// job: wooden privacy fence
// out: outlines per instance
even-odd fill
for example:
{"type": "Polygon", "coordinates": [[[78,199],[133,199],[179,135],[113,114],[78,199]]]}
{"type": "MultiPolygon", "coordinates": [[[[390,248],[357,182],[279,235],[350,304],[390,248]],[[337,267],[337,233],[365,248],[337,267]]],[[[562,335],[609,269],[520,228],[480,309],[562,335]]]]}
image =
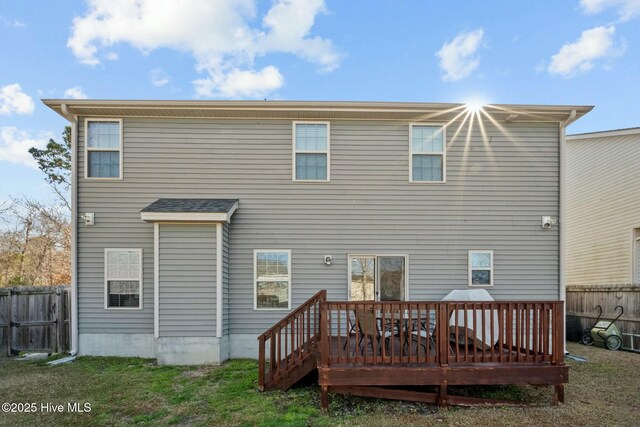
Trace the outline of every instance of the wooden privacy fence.
{"type": "Polygon", "coordinates": [[[58,286],[56,287],[26,287],[0,288],[0,349],[0,357],[14,355],[22,351],[29,351],[64,352],[69,350],[70,323],[70,291],[68,287],[58,286]]]}
{"type": "Polygon", "coordinates": [[[572,341],[579,341],[585,328],[591,328],[598,315],[597,305],[601,306],[603,311],[602,319],[613,320],[620,312],[613,309],[620,304],[624,309],[624,314],[616,323],[623,335],[623,348],[635,351],[640,351],[640,285],[621,284],[619,285],[573,285],[567,288],[566,296],[567,324],[567,340],[572,341]]]}

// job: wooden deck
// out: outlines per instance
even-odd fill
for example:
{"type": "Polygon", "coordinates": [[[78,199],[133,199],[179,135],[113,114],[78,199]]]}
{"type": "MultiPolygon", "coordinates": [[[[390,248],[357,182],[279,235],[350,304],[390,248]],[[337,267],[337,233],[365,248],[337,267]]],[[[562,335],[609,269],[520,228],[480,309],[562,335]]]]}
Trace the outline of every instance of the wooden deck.
{"type": "Polygon", "coordinates": [[[328,392],[435,403],[442,405],[503,403],[451,396],[446,392],[449,385],[470,385],[541,384],[554,386],[554,404],[564,401],[563,384],[568,381],[568,368],[564,363],[562,301],[478,302],[326,302],[326,294],[320,292],[260,337],[260,389],[277,388],[286,389],[313,370],[317,369],[322,395],[322,407],[328,408],[328,392]],[[437,386],[438,393],[416,391],[415,386],[437,386]]]}

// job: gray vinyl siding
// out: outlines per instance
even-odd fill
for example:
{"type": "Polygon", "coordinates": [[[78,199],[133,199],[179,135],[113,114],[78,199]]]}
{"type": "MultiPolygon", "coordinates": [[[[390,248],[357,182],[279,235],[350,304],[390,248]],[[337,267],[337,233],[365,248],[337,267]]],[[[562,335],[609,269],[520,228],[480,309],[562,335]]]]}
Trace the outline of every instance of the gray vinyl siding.
{"type": "Polygon", "coordinates": [[[229,224],[222,224],[222,299],[223,313],[222,334],[225,335],[229,334],[230,330],[229,313],[229,224]]]}
{"type": "Polygon", "coordinates": [[[172,225],[161,224],[159,234],[159,308],[159,337],[209,337],[216,336],[216,225],[190,225],[186,224],[172,225]]]}
{"type": "Polygon", "coordinates": [[[608,284],[632,282],[633,244],[634,227],[640,228],[640,134],[633,135],[592,138],[587,137],[567,142],[567,160],[568,164],[567,187],[568,198],[567,203],[567,284],[608,284]]]}
{"type": "MultiPolygon", "coordinates": [[[[102,266],[98,259],[105,245],[130,241],[145,247],[153,245],[153,226],[140,221],[139,210],[160,197],[239,198],[239,206],[229,226],[229,247],[228,326],[230,333],[258,334],[286,314],[287,310],[254,311],[253,254],[254,249],[290,249],[292,253],[292,309],[322,288],[328,290],[329,299],[347,299],[347,254],[380,253],[408,254],[409,299],[440,299],[452,289],[467,288],[467,251],[474,249],[493,249],[495,286],[489,292],[497,299],[558,299],[558,226],[546,231],[540,228],[541,215],[558,216],[559,194],[559,129],[557,123],[505,123],[509,136],[485,120],[486,141],[476,123],[467,136],[467,122],[454,141],[450,141],[460,123],[449,125],[446,184],[409,183],[409,123],[398,121],[331,121],[331,181],[326,183],[292,182],[292,124],[290,120],[233,120],[124,118],[124,179],[120,181],[88,181],[80,177],[78,200],[80,212],[96,212],[96,227],[79,227],[81,317],[79,327],[106,332],[115,331],[113,323],[95,321],[102,316],[102,266]],[[333,255],[333,264],[327,267],[322,261],[324,255],[333,255]]],[[[120,333],[132,327],[152,330],[152,272],[152,258],[146,252],[145,271],[151,274],[145,282],[145,308],[136,320],[129,314],[110,314],[109,319],[121,319],[120,333]]],[[[82,133],[80,137],[79,176],[84,176],[82,133]]]]}

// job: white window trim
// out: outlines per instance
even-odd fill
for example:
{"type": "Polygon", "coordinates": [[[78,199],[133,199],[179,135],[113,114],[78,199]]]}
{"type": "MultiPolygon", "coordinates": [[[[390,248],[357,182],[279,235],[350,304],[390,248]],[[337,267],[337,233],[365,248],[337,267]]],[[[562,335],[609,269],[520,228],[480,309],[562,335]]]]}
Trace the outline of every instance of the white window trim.
{"type": "MultiPolygon", "coordinates": [[[[104,308],[107,310],[143,310],[143,305],[143,249],[139,248],[105,248],[104,259],[104,308]],[[108,253],[117,251],[137,251],[139,254],[139,300],[140,302],[139,307],[108,307],[108,281],[110,278],[108,276],[108,253]]],[[[117,279],[110,279],[113,280],[119,280],[117,279]]],[[[130,278],[125,280],[131,280],[130,278]]]]}
{"type": "Polygon", "coordinates": [[[405,257],[405,301],[410,301],[409,290],[409,254],[387,253],[351,253],[347,255],[347,264],[348,268],[347,275],[347,300],[351,302],[351,282],[352,266],[351,259],[355,257],[372,257],[376,259],[376,264],[375,269],[377,273],[378,266],[378,257],[405,257]]]}
{"type": "Polygon", "coordinates": [[[640,241],[640,224],[639,224],[631,228],[631,258],[632,256],[631,263],[631,279],[630,283],[634,284],[637,282],[636,279],[640,272],[636,270],[636,257],[640,255],[640,254],[636,248],[636,242],[640,241]]]}
{"type": "Polygon", "coordinates": [[[409,182],[419,184],[446,184],[446,152],[447,144],[446,133],[447,127],[445,123],[409,123],[409,182]],[[423,152],[417,153],[414,154],[437,155],[442,155],[443,163],[443,173],[441,181],[422,181],[424,180],[414,181],[412,176],[413,174],[413,126],[421,127],[441,127],[443,135],[443,150],[440,152],[431,152],[427,153],[423,152]]]}
{"type": "Polygon", "coordinates": [[[290,311],[292,302],[291,299],[292,294],[292,290],[291,251],[290,249],[256,249],[253,253],[253,262],[254,266],[253,268],[254,272],[253,279],[254,301],[254,310],[259,311],[290,311]],[[288,253],[288,308],[257,308],[257,254],[260,253],[288,253]]]}
{"type": "Polygon", "coordinates": [[[494,257],[493,250],[468,250],[468,287],[487,288],[494,286],[494,257]],[[472,255],[477,253],[490,253],[491,259],[490,268],[472,268],[472,255]],[[472,270],[485,270],[490,271],[490,284],[486,285],[472,284],[472,270]]]}
{"type": "Polygon", "coordinates": [[[637,237],[634,241],[633,239],[632,248],[632,275],[631,282],[629,283],[635,284],[640,283],[640,280],[636,280],[636,279],[639,275],[640,272],[636,271],[637,267],[636,266],[638,262],[637,258],[640,254],[637,248],[638,248],[638,244],[640,241],[640,237],[637,237]]]}
{"type": "Polygon", "coordinates": [[[326,121],[292,121],[292,179],[294,182],[321,183],[330,182],[330,160],[331,156],[330,151],[330,143],[331,139],[330,128],[330,122],[326,121]],[[296,179],[296,153],[309,154],[326,154],[327,158],[327,180],[296,179]],[[298,124],[317,125],[326,125],[327,129],[327,146],[326,150],[296,150],[296,127],[298,124]]]}
{"type": "Polygon", "coordinates": [[[114,181],[123,180],[123,120],[115,118],[86,118],[84,121],[84,178],[88,180],[105,181],[114,181]],[[89,122],[119,122],[120,133],[119,148],[115,149],[113,148],[88,148],[88,126],[89,122]],[[91,151],[114,152],[118,151],[120,153],[119,160],[119,177],[116,178],[112,177],[89,177],[88,172],[89,167],[88,154],[91,151]]]}

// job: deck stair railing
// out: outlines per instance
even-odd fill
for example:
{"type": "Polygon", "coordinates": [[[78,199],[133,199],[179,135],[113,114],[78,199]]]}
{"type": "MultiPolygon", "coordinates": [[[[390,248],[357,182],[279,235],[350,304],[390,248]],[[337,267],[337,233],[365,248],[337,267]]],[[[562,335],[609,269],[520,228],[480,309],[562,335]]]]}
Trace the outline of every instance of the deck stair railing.
{"type": "Polygon", "coordinates": [[[321,290],[297,308],[258,337],[259,345],[259,386],[261,390],[276,388],[285,390],[294,384],[317,367],[317,345],[319,340],[320,326],[320,309],[321,303],[326,301],[326,290],[321,290]]]}

